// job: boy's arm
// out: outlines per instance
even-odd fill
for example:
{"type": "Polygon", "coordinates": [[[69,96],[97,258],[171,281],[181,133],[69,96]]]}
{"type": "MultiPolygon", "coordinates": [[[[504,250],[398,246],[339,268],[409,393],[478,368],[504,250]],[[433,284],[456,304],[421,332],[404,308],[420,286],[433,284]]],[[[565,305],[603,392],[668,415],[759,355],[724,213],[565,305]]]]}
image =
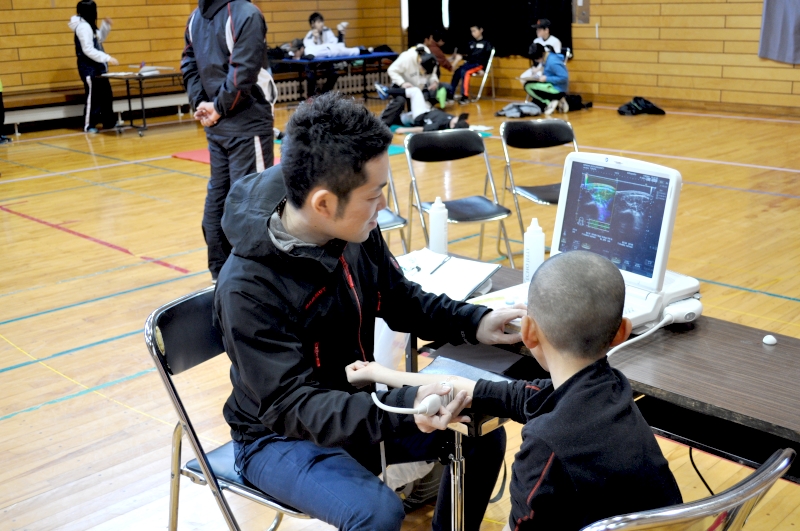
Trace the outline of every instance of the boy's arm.
{"type": "Polygon", "coordinates": [[[545,387],[550,384],[550,380],[540,380],[528,381],[518,380],[511,383],[501,382],[493,382],[485,380],[479,380],[474,387],[472,409],[494,416],[511,419],[521,424],[525,424],[528,419],[525,409],[525,405],[528,399],[545,387]]]}
{"type": "Polygon", "coordinates": [[[454,395],[464,390],[469,396],[473,395],[476,382],[462,377],[451,375],[447,376],[432,374],[402,372],[390,369],[375,362],[369,362],[357,361],[345,367],[348,380],[352,385],[359,387],[374,383],[382,383],[393,388],[400,388],[404,386],[419,386],[447,382],[454,390],[454,395]]]}
{"type": "MultiPolygon", "coordinates": [[[[569,528],[574,519],[565,513],[565,500],[571,499],[569,483],[563,480],[563,470],[557,457],[546,442],[528,433],[527,438],[523,427],[523,442],[512,466],[512,478],[510,488],[511,496],[511,508],[508,525],[518,531],[530,531],[544,529],[558,529],[569,528]]],[[[581,511],[579,507],[572,511],[581,511]]]]}

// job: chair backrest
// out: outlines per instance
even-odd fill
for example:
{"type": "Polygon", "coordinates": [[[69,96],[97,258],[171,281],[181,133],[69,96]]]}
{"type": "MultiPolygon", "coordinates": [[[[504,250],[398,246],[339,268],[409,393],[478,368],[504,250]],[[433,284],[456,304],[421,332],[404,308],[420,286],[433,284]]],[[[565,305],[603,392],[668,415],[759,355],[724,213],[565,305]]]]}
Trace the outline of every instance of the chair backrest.
{"type": "Polygon", "coordinates": [[[575,150],[578,149],[571,123],[558,119],[538,119],[536,120],[514,121],[506,121],[501,124],[500,133],[504,143],[511,147],[522,149],[529,149],[548,148],[573,143],[575,150]]]}
{"type": "Polygon", "coordinates": [[[605,519],[585,527],[582,531],[635,531],[656,529],[670,531],[735,531],[741,529],[754,507],[775,482],[783,476],[790,467],[795,456],[795,451],[791,448],[776,451],[768,460],[749,476],[732,487],[716,495],[690,503],[605,519]]]}
{"type": "Polygon", "coordinates": [[[176,375],[216,356],[224,352],[222,337],[213,324],[214,287],[212,286],[173,301],[155,310],[145,322],[145,340],[156,365],[161,365],[168,374],[176,375]]]}
{"type": "Polygon", "coordinates": [[[423,162],[433,162],[452,161],[482,154],[485,149],[482,137],[478,132],[467,129],[453,129],[449,130],[412,134],[407,136],[404,142],[407,155],[410,159],[423,162]]]}

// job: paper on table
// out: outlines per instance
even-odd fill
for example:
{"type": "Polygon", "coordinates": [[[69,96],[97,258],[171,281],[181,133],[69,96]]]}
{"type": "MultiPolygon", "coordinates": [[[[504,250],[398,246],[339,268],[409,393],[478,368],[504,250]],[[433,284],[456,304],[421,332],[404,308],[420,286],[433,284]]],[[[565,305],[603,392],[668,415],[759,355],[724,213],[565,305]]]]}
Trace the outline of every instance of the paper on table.
{"type": "MultiPolygon", "coordinates": [[[[518,304],[523,304],[527,305],[528,293],[530,283],[527,282],[504,289],[489,293],[485,295],[473,298],[468,300],[469,303],[483,305],[493,309],[506,308],[510,308],[518,304]]],[[[507,330],[519,331],[521,324],[520,319],[516,319],[507,324],[507,330]]]]}
{"type": "Polygon", "coordinates": [[[465,300],[470,295],[501,267],[497,264],[491,264],[452,257],[445,262],[447,256],[435,253],[425,248],[396,258],[407,279],[419,284],[424,291],[438,295],[443,293],[455,300],[465,300]]]}

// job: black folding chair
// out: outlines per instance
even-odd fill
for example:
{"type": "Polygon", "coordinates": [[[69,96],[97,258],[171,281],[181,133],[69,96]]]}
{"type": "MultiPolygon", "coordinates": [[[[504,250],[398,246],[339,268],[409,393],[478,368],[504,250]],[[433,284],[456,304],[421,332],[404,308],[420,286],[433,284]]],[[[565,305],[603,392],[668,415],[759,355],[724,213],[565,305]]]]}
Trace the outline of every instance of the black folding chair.
{"type": "Polygon", "coordinates": [[[536,203],[546,205],[557,204],[560,193],[561,183],[537,186],[518,186],[515,181],[511,166],[511,159],[509,155],[509,147],[517,149],[539,149],[553,147],[571,143],[577,152],[578,147],[571,124],[559,119],[539,119],[520,121],[506,121],[501,124],[500,131],[505,161],[505,173],[503,185],[503,202],[504,204],[506,190],[510,191],[513,196],[521,233],[525,233],[518,197],[522,197],[536,203]]]}
{"type": "Polygon", "coordinates": [[[427,163],[453,161],[482,155],[486,169],[486,179],[484,183],[484,195],[476,195],[444,202],[448,212],[448,222],[453,224],[464,223],[481,223],[478,260],[482,257],[484,234],[484,226],[486,222],[499,221],[501,233],[505,241],[511,266],[515,268],[508,237],[503,220],[511,214],[510,210],[499,204],[494,180],[482,137],[478,132],[467,129],[448,130],[407,135],[405,142],[405,149],[411,180],[409,195],[409,209],[408,240],[411,241],[411,226],[412,208],[417,208],[427,246],[429,240],[425,219],[423,213],[430,210],[432,203],[421,201],[416,177],[413,166],[413,161],[423,162],[427,163]],[[490,187],[491,199],[484,196],[490,187]]]}
{"type": "Polygon", "coordinates": [[[267,531],[276,531],[284,514],[299,518],[310,517],[264,493],[248,482],[235,470],[233,444],[229,442],[210,452],[205,452],[171,377],[224,353],[222,338],[212,322],[214,293],[214,287],[209,287],[171,302],[155,310],[148,318],[145,325],[145,342],[179,418],[173,433],[171,471],[169,531],[177,531],[180,475],[187,476],[194,483],[209,486],[230,530],[239,531],[239,526],[222,492],[226,490],[275,510],[277,514],[267,531]],[[182,436],[185,432],[197,458],[180,467],[182,436]]]}
{"type": "Polygon", "coordinates": [[[608,518],[585,527],[582,531],[641,531],[646,530],[677,531],[736,531],[741,530],[754,508],[775,482],[783,476],[790,467],[795,456],[795,451],[790,448],[776,451],[768,460],[749,476],[729,489],[710,497],[686,504],[608,518]]]}
{"type": "Polygon", "coordinates": [[[403,230],[408,223],[406,219],[401,216],[395,187],[392,173],[390,168],[388,176],[387,207],[382,210],[378,213],[378,225],[382,232],[388,232],[396,230],[400,230],[400,235],[402,247],[404,254],[408,252],[407,244],[405,234],[403,230]]]}

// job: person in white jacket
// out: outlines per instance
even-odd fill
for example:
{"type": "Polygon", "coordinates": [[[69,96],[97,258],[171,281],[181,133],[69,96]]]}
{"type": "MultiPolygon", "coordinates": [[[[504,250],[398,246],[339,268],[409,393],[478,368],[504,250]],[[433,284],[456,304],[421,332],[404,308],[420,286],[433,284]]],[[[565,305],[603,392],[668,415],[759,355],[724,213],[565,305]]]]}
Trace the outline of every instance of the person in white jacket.
{"type": "Polygon", "coordinates": [[[109,80],[101,76],[108,71],[108,65],[119,65],[118,61],[103,50],[103,43],[110,32],[112,21],[108,18],[103,20],[99,29],[97,25],[97,4],[92,0],[83,0],[77,3],[77,15],[72,16],[68,25],[73,32],[79,73],[85,89],[84,132],[97,133],[96,124],[102,123],[104,129],[111,129],[115,127],[116,122],[113,110],[113,95],[109,80]]]}
{"type": "Polygon", "coordinates": [[[345,22],[340,23],[337,27],[339,34],[338,39],[334,34],[332,30],[325,25],[323,16],[319,13],[315,12],[310,15],[309,20],[310,29],[302,41],[305,48],[304,54],[320,58],[346,56],[356,56],[361,54],[361,48],[357,47],[347,47],[344,42],[345,31],[349,23],[345,22]]]}
{"type": "Polygon", "coordinates": [[[401,124],[400,117],[409,101],[406,89],[415,88],[421,90],[426,101],[436,102],[437,93],[441,90],[442,102],[446,96],[446,88],[441,86],[437,74],[437,60],[427,47],[423,45],[418,45],[400,54],[388,69],[387,72],[392,82],[392,88],[377,84],[374,86],[382,100],[392,96],[391,100],[381,115],[381,120],[388,126],[401,124]]]}

